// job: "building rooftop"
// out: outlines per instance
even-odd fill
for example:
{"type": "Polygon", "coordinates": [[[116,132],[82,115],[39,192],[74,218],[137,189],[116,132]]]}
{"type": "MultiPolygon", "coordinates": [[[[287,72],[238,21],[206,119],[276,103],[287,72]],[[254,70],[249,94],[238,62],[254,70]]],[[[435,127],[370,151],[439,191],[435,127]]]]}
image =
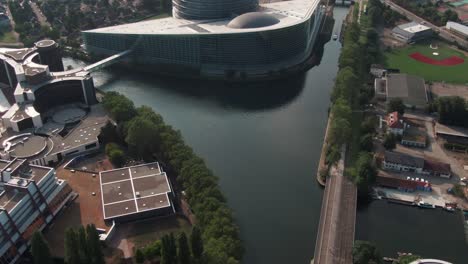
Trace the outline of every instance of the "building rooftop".
{"type": "Polygon", "coordinates": [[[84,31],[84,33],[103,33],[126,34],[184,34],[193,35],[197,34],[222,33],[256,32],[271,29],[276,29],[292,25],[298,23],[307,18],[316,8],[319,4],[320,0],[295,0],[291,1],[283,1],[265,4],[261,5],[258,12],[249,15],[247,14],[241,15],[233,20],[231,25],[236,27],[229,27],[228,25],[232,19],[202,20],[191,20],[179,19],[171,17],[108,27],[84,31]],[[277,24],[271,22],[278,20],[277,24]],[[262,28],[257,27],[262,25],[262,28]]]}
{"type": "Polygon", "coordinates": [[[388,151],[385,151],[385,155],[384,158],[385,162],[389,162],[391,163],[414,167],[419,168],[424,168],[424,159],[422,158],[409,155],[401,153],[388,151]]]}
{"type": "Polygon", "coordinates": [[[109,120],[107,116],[102,107],[103,106],[99,104],[91,107],[91,110],[85,118],[71,131],[67,135],[63,137],[57,134],[51,135],[50,139],[53,141],[53,148],[50,153],[52,154],[77,147],[77,146],[86,145],[95,142],[101,131],[101,128],[105,126],[109,120]]]}
{"type": "Polygon", "coordinates": [[[402,140],[420,143],[423,144],[425,144],[427,140],[426,130],[424,128],[416,127],[410,127],[406,129],[403,134],[402,140]]]}
{"type": "Polygon", "coordinates": [[[103,207],[104,219],[111,219],[121,216],[139,213],[145,211],[168,207],[172,205],[167,194],[171,192],[171,188],[166,173],[161,171],[159,164],[157,162],[147,164],[106,171],[100,172],[101,191],[103,207]]]}
{"type": "Polygon", "coordinates": [[[448,21],[446,25],[446,26],[448,29],[452,29],[458,31],[463,34],[467,35],[468,37],[468,26],[454,22],[448,21]]]}
{"type": "Polygon", "coordinates": [[[424,169],[428,171],[436,172],[446,174],[450,174],[451,172],[451,168],[450,164],[440,162],[431,160],[425,160],[424,165],[424,169]]]}
{"type": "Polygon", "coordinates": [[[407,32],[411,33],[415,33],[423,31],[430,30],[430,27],[414,22],[410,22],[408,23],[403,24],[396,26],[399,28],[407,32]]]}
{"type": "Polygon", "coordinates": [[[421,107],[426,105],[428,101],[425,83],[424,79],[420,77],[406,74],[388,74],[386,78],[387,78],[387,100],[394,98],[401,98],[406,106],[411,106],[421,107]]]}
{"type": "Polygon", "coordinates": [[[468,138],[468,130],[467,128],[452,126],[448,126],[438,123],[436,123],[435,128],[436,134],[444,134],[452,136],[468,138]]]}
{"type": "Polygon", "coordinates": [[[404,123],[402,117],[401,119],[399,113],[395,111],[387,115],[387,126],[391,128],[403,129],[404,127],[404,123]]]}

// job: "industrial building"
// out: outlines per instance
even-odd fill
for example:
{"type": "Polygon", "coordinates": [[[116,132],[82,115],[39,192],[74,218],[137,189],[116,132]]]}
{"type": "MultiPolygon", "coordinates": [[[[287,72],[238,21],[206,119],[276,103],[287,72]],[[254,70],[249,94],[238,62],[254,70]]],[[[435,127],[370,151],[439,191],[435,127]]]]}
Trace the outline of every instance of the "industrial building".
{"type": "Polygon", "coordinates": [[[58,44],[52,40],[43,40],[36,43],[33,48],[15,49],[0,48],[0,87],[9,104],[6,111],[2,115],[2,128],[0,140],[0,155],[2,159],[21,158],[38,165],[50,165],[59,161],[66,156],[77,154],[99,148],[98,136],[101,128],[108,122],[107,116],[97,101],[93,80],[89,72],[81,68],[65,71],[58,44]]]}
{"type": "Polygon", "coordinates": [[[302,0],[280,1],[259,5],[257,0],[212,0],[208,1],[192,0],[173,0],[173,17],[145,21],[91,30],[82,32],[86,49],[91,54],[101,56],[109,56],[128,50],[132,51],[126,61],[134,66],[164,74],[179,74],[179,76],[199,76],[224,79],[244,79],[268,77],[288,70],[305,62],[311,55],[319,32],[325,16],[325,7],[321,5],[319,0],[302,0]]]}
{"type": "Polygon", "coordinates": [[[397,98],[401,98],[406,107],[411,108],[424,109],[428,102],[428,98],[427,89],[424,79],[420,77],[406,74],[388,74],[381,78],[376,78],[374,84],[375,94],[376,98],[388,101],[397,98]]]}
{"type": "Polygon", "coordinates": [[[468,26],[458,23],[450,21],[449,20],[446,24],[446,28],[455,34],[462,38],[467,39],[468,39],[468,26]]]}
{"type": "Polygon", "coordinates": [[[16,263],[22,254],[27,250],[30,238],[36,230],[43,230],[71,197],[71,189],[66,181],[58,180],[55,176],[55,170],[52,168],[29,164],[26,160],[18,159],[14,159],[10,161],[0,159],[0,263],[16,263]]]}
{"type": "Polygon", "coordinates": [[[157,216],[164,216],[175,212],[172,201],[172,189],[167,176],[161,169],[158,162],[100,172],[100,177],[103,213],[105,220],[127,221],[135,219],[140,219],[144,217],[157,216]]]}
{"type": "Polygon", "coordinates": [[[397,26],[392,30],[392,34],[397,38],[407,43],[409,43],[419,41],[431,37],[433,33],[431,28],[427,26],[414,22],[409,22],[411,23],[402,24],[397,26]]]}

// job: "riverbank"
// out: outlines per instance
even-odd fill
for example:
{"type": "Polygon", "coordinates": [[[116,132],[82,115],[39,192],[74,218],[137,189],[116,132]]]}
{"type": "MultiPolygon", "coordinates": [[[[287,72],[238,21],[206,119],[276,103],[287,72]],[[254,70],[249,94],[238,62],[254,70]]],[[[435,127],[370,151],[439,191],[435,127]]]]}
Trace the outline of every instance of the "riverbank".
{"type": "Polygon", "coordinates": [[[329,168],[327,164],[326,163],[326,154],[328,146],[326,142],[327,142],[329,127],[331,118],[332,118],[330,114],[327,120],[327,124],[324,138],[319,162],[316,175],[317,182],[323,187],[327,186],[326,185],[326,180],[328,176],[329,172],[329,168]]]}

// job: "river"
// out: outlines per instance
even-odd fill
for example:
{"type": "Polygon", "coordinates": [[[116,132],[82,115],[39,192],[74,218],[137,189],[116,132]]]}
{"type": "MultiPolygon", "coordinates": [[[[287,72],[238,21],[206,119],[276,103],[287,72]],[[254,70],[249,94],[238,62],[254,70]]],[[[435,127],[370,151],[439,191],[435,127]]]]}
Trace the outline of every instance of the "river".
{"type": "MultiPolygon", "coordinates": [[[[220,185],[235,215],[246,251],[243,263],[259,264],[309,263],[313,256],[323,190],[317,185],[315,177],[326,124],[330,93],[337,70],[337,65],[341,44],[334,40],[326,44],[321,64],[300,75],[281,81],[243,85],[231,85],[224,83],[174,79],[138,74],[116,69],[100,71],[94,74],[96,86],[105,91],[115,91],[125,94],[138,105],[148,105],[161,114],[169,124],[180,130],[185,140],[204,159],[220,180],[220,185]]],[[[347,12],[346,8],[335,8],[335,33],[340,31],[341,23],[347,12]]],[[[77,62],[67,58],[64,64],[76,66],[77,62]]]]}

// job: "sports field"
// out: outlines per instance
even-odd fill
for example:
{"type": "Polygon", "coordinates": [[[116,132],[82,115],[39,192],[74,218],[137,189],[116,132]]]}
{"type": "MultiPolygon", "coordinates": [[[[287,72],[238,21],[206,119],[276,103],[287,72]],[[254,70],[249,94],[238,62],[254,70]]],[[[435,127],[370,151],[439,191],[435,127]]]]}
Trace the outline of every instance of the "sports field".
{"type": "Polygon", "coordinates": [[[425,44],[414,44],[400,49],[396,49],[385,53],[386,63],[389,68],[393,68],[400,69],[401,72],[416,75],[423,77],[427,81],[444,81],[448,83],[468,83],[468,58],[463,52],[453,49],[442,43],[437,43],[437,49],[430,48],[430,43],[425,44]]]}

